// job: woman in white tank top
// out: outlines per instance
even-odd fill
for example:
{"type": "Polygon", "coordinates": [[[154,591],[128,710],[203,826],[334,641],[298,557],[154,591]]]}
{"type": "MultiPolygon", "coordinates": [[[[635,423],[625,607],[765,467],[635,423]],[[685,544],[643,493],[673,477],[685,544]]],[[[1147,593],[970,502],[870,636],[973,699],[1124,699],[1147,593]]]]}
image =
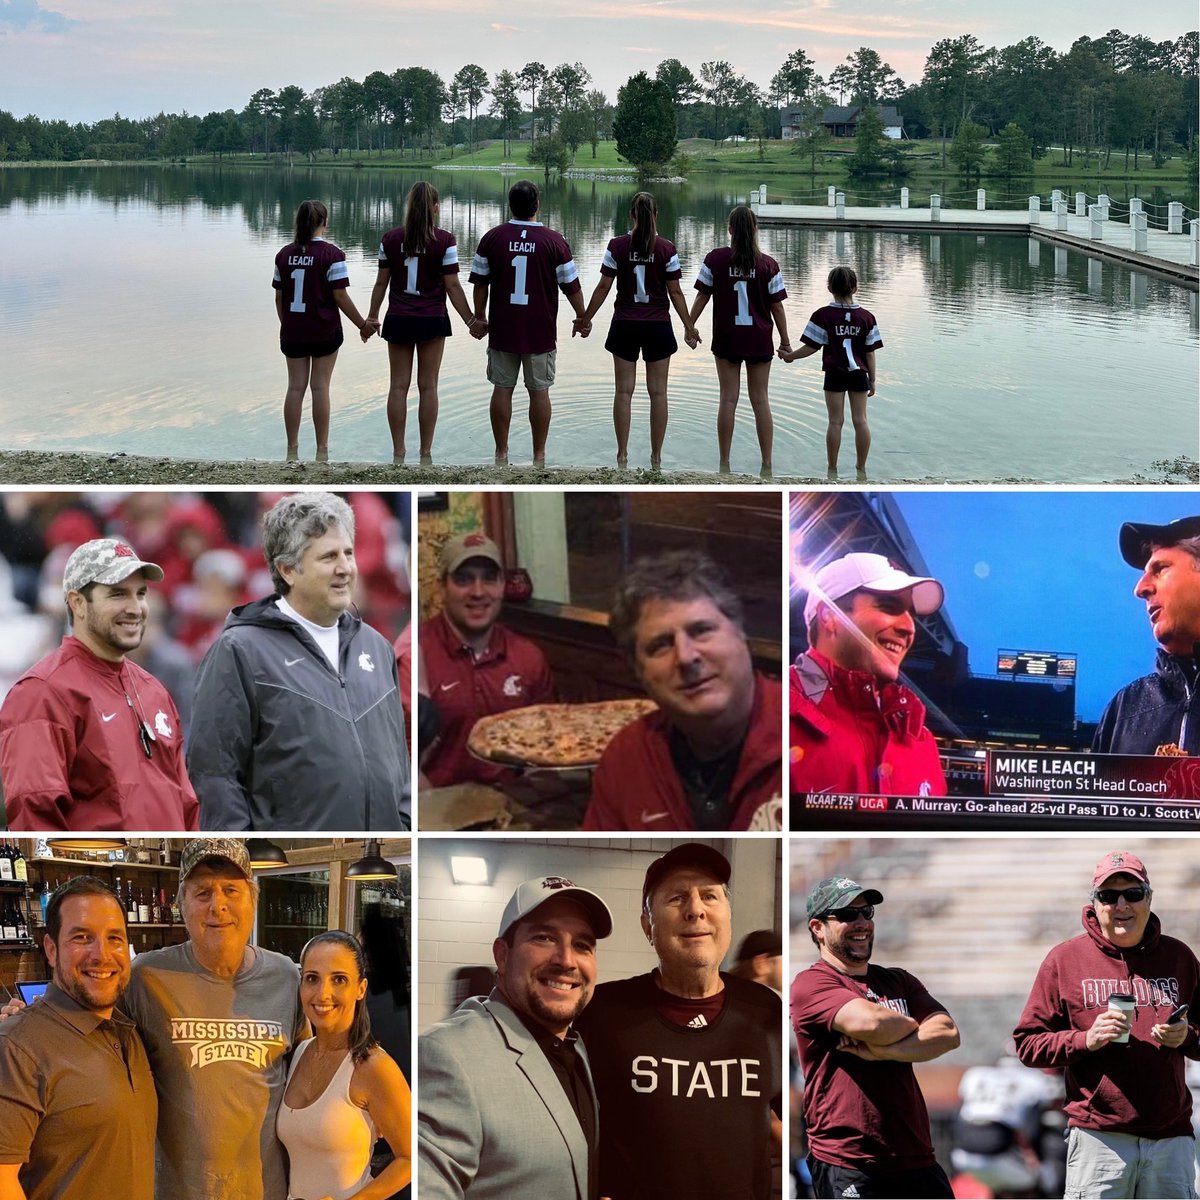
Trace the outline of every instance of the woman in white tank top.
{"type": "Polygon", "coordinates": [[[297,1046],[277,1121],[277,1133],[289,1156],[289,1200],[388,1200],[411,1180],[411,1104],[408,1084],[397,1065],[372,1037],[365,1001],[367,983],[365,958],[357,941],[348,933],[333,931],[314,936],[301,953],[300,1003],[316,1035],[297,1046]],[[396,1157],[374,1180],[370,1173],[371,1152],[377,1137],[385,1138],[396,1157]]]}

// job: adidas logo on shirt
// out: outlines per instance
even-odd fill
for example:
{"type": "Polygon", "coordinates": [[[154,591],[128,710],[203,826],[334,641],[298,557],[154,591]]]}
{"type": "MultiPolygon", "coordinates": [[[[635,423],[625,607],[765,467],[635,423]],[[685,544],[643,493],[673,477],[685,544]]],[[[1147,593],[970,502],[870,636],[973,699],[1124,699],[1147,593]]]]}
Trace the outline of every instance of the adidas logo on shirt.
{"type": "Polygon", "coordinates": [[[692,1019],[688,1023],[687,1027],[692,1028],[702,1028],[707,1026],[708,1022],[702,1014],[698,1014],[692,1019]]]}
{"type": "Polygon", "coordinates": [[[855,1184],[851,1183],[840,1195],[844,1198],[859,1198],[860,1195],[855,1184]]]}

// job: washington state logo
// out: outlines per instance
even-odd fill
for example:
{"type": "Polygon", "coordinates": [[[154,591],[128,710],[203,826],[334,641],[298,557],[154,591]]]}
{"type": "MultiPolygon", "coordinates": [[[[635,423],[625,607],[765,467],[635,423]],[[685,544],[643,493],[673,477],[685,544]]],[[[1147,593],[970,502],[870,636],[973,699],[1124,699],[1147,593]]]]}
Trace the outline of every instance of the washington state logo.
{"type": "Polygon", "coordinates": [[[190,1046],[189,1067],[202,1068],[216,1063],[237,1062],[262,1070],[274,1059],[286,1052],[289,1041],[280,1022],[243,1019],[219,1019],[215,1020],[182,1018],[171,1020],[171,1039],[178,1045],[190,1046]]]}
{"type": "Polygon", "coordinates": [[[169,738],[173,736],[173,731],[169,723],[169,719],[165,711],[157,710],[155,717],[155,730],[158,735],[169,738]]]}

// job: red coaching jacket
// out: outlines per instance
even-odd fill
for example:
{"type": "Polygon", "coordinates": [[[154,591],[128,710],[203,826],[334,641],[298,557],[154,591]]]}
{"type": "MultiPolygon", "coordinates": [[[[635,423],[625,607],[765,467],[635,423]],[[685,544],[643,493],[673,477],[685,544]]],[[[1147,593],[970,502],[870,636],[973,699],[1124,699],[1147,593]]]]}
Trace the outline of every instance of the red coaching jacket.
{"type": "Polygon", "coordinates": [[[924,724],[925,707],[909,688],[895,682],[881,688],[870,673],[842,669],[818,652],[810,650],[800,656],[790,672],[790,778],[792,794],[808,792],[837,792],[911,796],[944,796],[947,790],[935,740],[924,724]]]}
{"type": "Polygon", "coordinates": [[[0,774],[10,828],[14,831],[159,830],[195,831],[198,827],[198,803],[185,769],[183,738],[177,709],[165,687],[149,673],[128,660],[113,664],[96,656],[76,638],[69,636],[14,684],[0,709],[0,774]],[[154,734],[148,758],[139,735],[139,711],[154,734]]]}
{"type": "MultiPolygon", "coordinates": [[[[669,744],[670,725],[663,711],[655,711],[627,725],[609,743],[594,774],[591,799],[581,828],[590,831],[632,830],[663,831],[691,830],[695,827],[690,807],[672,759],[669,744]]],[[[730,791],[730,802],[734,810],[731,830],[781,828],[782,778],[781,750],[782,690],[779,682],[756,673],[754,700],[748,730],[730,791]]]]}

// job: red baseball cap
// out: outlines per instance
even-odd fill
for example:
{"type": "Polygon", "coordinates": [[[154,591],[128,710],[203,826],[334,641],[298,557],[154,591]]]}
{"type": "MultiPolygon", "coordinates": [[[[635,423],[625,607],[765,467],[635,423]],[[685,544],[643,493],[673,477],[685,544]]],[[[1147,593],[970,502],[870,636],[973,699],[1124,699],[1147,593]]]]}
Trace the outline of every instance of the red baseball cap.
{"type": "Polygon", "coordinates": [[[1093,874],[1092,883],[1093,888],[1101,887],[1111,876],[1118,874],[1127,874],[1139,880],[1149,887],[1148,871],[1142,861],[1133,854],[1122,851],[1112,851],[1105,855],[1096,866],[1093,874]]]}

